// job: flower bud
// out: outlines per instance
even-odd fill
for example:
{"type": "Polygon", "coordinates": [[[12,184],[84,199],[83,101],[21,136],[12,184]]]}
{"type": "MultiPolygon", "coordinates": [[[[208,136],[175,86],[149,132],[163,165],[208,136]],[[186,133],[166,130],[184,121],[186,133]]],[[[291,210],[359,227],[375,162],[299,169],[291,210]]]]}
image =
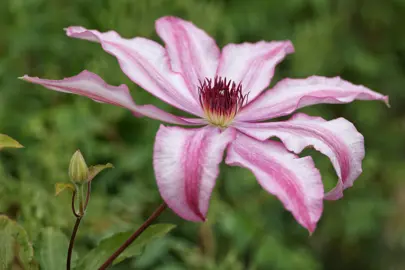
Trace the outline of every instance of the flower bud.
{"type": "Polygon", "coordinates": [[[83,156],[82,155],[79,149],[73,155],[70,161],[69,170],[69,174],[70,180],[74,183],[78,184],[82,184],[88,181],[89,171],[89,170],[83,156]]]}

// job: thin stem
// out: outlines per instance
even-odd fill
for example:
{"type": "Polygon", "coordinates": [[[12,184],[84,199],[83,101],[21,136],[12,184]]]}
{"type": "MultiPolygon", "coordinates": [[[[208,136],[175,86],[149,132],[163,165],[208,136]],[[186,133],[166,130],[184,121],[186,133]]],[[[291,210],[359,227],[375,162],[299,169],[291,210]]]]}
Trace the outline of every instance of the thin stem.
{"type": "Polygon", "coordinates": [[[84,192],[84,185],[81,184],[79,188],[79,201],[78,199],[79,207],[79,215],[82,216],[84,215],[85,208],[84,203],[85,205],[84,192]]]}
{"type": "Polygon", "coordinates": [[[71,260],[74,243],[77,232],[82,218],[83,217],[79,216],[76,219],[76,220],[72,233],[70,240],[67,257],[67,260],[66,269],[69,270],[71,269],[71,260]]]}
{"type": "Polygon", "coordinates": [[[75,208],[75,202],[77,190],[77,188],[73,191],[71,208],[73,213],[76,218],[76,220],[72,233],[69,244],[68,252],[67,256],[66,269],[69,270],[71,269],[71,259],[75,240],[78,229],[83,216],[89,202],[91,190],[91,184],[89,181],[88,184],[86,198],[83,206],[83,187],[80,187],[79,194],[79,212],[78,214],[75,208]]]}
{"type": "Polygon", "coordinates": [[[137,237],[143,233],[152,223],[167,207],[166,203],[162,203],[151,215],[130,237],[108,258],[98,270],[104,270],[113,263],[113,262],[128,246],[132,244],[133,241],[137,239],[137,237]]]}
{"type": "Polygon", "coordinates": [[[78,218],[80,217],[77,213],[75,209],[75,202],[76,190],[74,190],[72,196],[72,201],[71,205],[72,211],[75,217],[78,218]]]}
{"type": "Polygon", "coordinates": [[[84,206],[84,210],[86,210],[89,202],[91,191],[91,181],[89,181],[87,187],[87,191],[86,198],[84,206]]]}

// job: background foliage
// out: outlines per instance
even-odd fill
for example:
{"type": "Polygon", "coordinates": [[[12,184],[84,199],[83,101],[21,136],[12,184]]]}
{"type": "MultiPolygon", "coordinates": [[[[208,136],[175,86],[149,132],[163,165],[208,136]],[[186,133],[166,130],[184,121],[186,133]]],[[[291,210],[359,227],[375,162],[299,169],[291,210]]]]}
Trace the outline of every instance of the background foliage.
{"type": "MultiPolygon", "coordinates": [[[[331,119],[342,116],[352,121],[366,139],[366,157],[363,164],[364,172],[352,188],[346,191],[343,201],[325,202],[325,211],[316,231],[311,237],[274,198],[259,188],[252,174],[246,170],[223,166],[210,209],[209,220],[206,224],[187,223],[168,211],[159,220],[179,225],[168,236],[149,245],[141,256],[115,265],[113,269],[232,269],[315,269],[405,269],[405,187],[403,176],[405,172],[404,146],[405,64],[405,0],[290,0],[286,1],[234,0],[0,0],[0,130],[21,142],[27,148],[0,152],[0,212],[9,216],[25,228],[34,247],[36,260],[40,262],[46,249],[41,249],[40,239],[57,235],[65,246],[74,221],[69,205],[70,196],[66,193],[54,198],[54,183],[66,181],[69,158],[77,148],[81,149],[89,164],[113,163],[116,168],[102,173],[93,184],[93,196],[79,234],[75,250],[78,257],[82,257],[103,238],[117,232],[133,229],[161,202],[155,183],[151,164],[153,139],[159,125],[156,121],[135,118],[126,110],[96,103],[84,98],[52,92],[16,79],[24,74],[57,79],[74,75],[85,69],[98,73],[110,84],[126,83],[131,89],[137,104],[151,103],[173,111],[130,82],[120,70],[116,61],[96,44],[67,38],[62,29],[71,25],[79,25],[104,31],[114,29],[126,37],[145,36],[157,40],[153,23],[158,17],[170,14],[189,19],[215,37],[219,44],[264,40],[291,39],[297,51],[277,68],[275,82],[283,77],[305,77],[313,74],[342,77],[390,96],[392,108],[388,109],[380,102],[357,102],[347,105],[320,105],[303,110],[307,113],[331,119]]],[[[331,187],[337,178],[327,158],[313,151],[307,151],[316,161],[327,186],[331,187]]],[[[64,269],[64,262],[60,262],[54,269],[64,269]]]]}

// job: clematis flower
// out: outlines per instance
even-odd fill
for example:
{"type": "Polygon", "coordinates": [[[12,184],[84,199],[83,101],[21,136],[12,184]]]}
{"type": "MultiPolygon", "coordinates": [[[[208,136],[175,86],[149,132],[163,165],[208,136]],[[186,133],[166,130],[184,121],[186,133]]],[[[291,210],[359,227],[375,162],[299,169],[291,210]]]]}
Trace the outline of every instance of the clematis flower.
{"type": "Polygon", "coordinates": [[[343,190],[351,186],[362,170],[361,165],[365,153],[363,137],[350,122],[342,118],[329,121],[299,113],[286,121],[270,122],[266,120],[291,114],[298,109],[310,105],[322,103],[348,103],[356,100],[381,100],[387,103],[389,98],[360,85],[355,85],[338,77],[331,78],[315,76],[304,79],[284,79],[267,91],[276,66],[288,54],[293,53],[294,49],[290,41],[280,41],[234,44],[226,45],[221,51],[208,34],[191,23],[175,17],[164,17],[156,20],[156,29],[166,46],[162,46],[154,41],[140,37],[125,39],[113,31],[103,33],[76,26],[66,28],[66,34],[70,37],[88,40],[99,43],[105,51],[116,57],[123,72],[135,83],[159,99],[196,117],[192,118],[176,116],[151,105],[138,105],[133,100],[126,85],[110,86],[98,76],[88,71],[84,71],[76,76],[59,80],[50,80],[24,76],[23,80],[42,85],[53,90],[86,96],[96,101],[111,104],[129,109],[135,116],[144,116],[168,123],[190,127],[188,128],[161,125],[156,135],[153,162],[157,184],[162,197],[170,208],[184,219],[192,221],[204,221],[209,207],[209,200],[219,172],[219,166],[226,151],[225,164],[247,168],[255,175],[259,184],[267,191],[276,196],[301,225],[313,232],[322,212],[324,199],[337,199],[343,196],[343,190]],[[315,167],[311,157],[300,158],[296,155],[310,145],[330,158],[338,177],[337,185],[333,190],[325,194],[319,171],[315,167]],[[278,137],[282,142],[271,141],[271,137],[278,137]]]}

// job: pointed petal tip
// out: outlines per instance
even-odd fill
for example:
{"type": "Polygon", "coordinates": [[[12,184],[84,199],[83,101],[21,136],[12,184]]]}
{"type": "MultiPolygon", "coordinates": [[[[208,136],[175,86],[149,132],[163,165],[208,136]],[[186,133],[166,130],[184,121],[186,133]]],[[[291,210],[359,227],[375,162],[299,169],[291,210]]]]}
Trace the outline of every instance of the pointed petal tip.
{"type": "MultiPolygon", "coordinates": [[[[192,222],[199,223],[203,223],[207,221],[207,219],[206,215],[203,215],[201,211],[197,210],[199,211],[195,212],[193,210],[193,215],[184,215],[184,214],[177,211],[173,209],[171,210],[177,215],[185,220],[192,222]]],[[[171,208],[170,205],[169,207],[171,208]]]]}
{"type": "Polygon", "coordinates": [[[289,40],[284,41],[285,43],[285,49],[284,49],[287,54],[291,54],[295,52],[295,49],[292,42],[289,40]]]}
{"type": "Polygon", "coordinates": [[[200,210],[199,212],[195,214],[201,219],[200,222],[205,222],[207,220],[206,216],[204,216],[201,212],[200,210]]]}
{"type": "Polygon", "coordinates": [[[178,17],[172,16],[173,15],[169,15],[167,16],[161,17],[156,20],[155,23],[155,28],[159,31],[158,29],[168,23],[170,24],[183,23],[191,23],[189,22],[184,20],[178,17]]]}
{"type": "Polygon", "coordinates": [[[81,33],[86,31],[88,30],[81,26],[70,26],[68,27],[67,27],[63,29],[68,37],[69,36],[70,36],[74,34],[81,33]]]}
{"type": "Polygon", "coordinates": [[[309,236],[310,237],[312,236],[316,229],[317,223],[315,222],[313,223],[311,223],[307,225],[306,229],[308,230],[309,236]]]}
{"type": "Polygon", "coordinates": [[[28,82],[34,83],[35,80],[40,80],[40,78],[38,77],[30,76],[25,74],[25,75],[18,77],[17,78],[17,79],[22,80],[28,82]]]}
{"type": "Polygon", "coordinates": [[[168,16],[164,16],[157,19],[156,22],[168,20],[174,20],[178,19],[177,17],[170,15],[166,15],[168,16]]]}
{"type": "Polygon", "coordinates": [[[330,201],[335,201],[341,199],[343,196],[343,192],[335,193],[328,192],[327,194],[326,192],[324,199],[330,201]]]}
{"type": "Polygon", "coordinates": [[[74,26],[70,26],[62,29],[65,31],[65,32],[67,36],[71,36],[71,35],[73,31],[74,26]]]}
{"type": "Polygon", "coordinates": [[[18,77],[17,78],[21,80],[28,81],[31,79],[39,78],[37,77],[32,77],[26,74],[25,75],[18,77]]]}
{"type": "Polygon", "coordinates": [[[384,102],[388,108],[391,108],[391,106],[389,102],[389,96],[384,96],[383,99],[384,102]]]}
{"type": "Polygon", "coordinates": [[[324,195],[324,199],[330,201],[335,201],[340,199],[343,198],[344,194],[343,193],[343,188],[338,186],[335,187],[335,188],[328,192],[324,195]]]}
{"type": "Polygon", "coordinates": [[[168,21],[169,22],[189,22],[181,18],[171,15],[168,15],[166,16],[161,17],[154,22],[157,24],[158,24],[162,22],[168,21]]]}

